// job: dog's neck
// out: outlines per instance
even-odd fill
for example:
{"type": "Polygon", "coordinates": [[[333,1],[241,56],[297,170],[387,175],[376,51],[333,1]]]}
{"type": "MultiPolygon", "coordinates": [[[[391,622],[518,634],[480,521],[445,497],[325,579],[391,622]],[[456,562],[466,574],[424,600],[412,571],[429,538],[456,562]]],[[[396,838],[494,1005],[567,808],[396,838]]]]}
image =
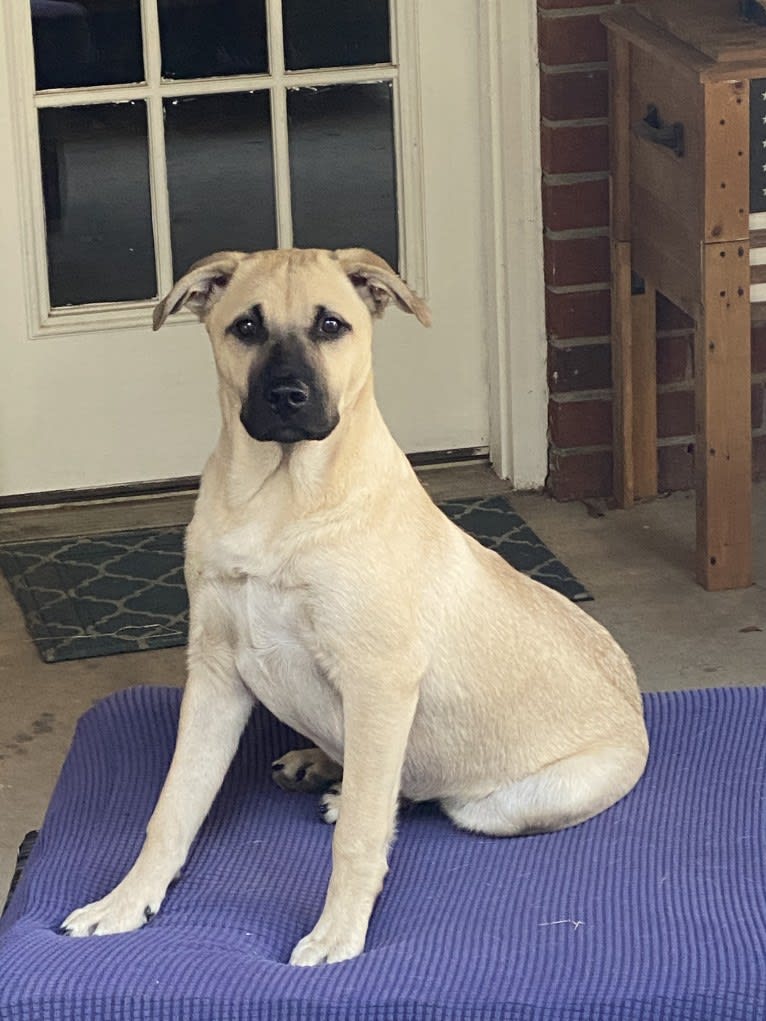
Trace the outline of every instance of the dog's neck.
{"type": "Polygon", "coordinates": [[[316,512],[326,511],[350,498],[359,499],[372,488],[378,488],[389,472],[400,470],[407,462],[384,423],[376,402],[371,372],[353,402],[343,410],[339,423],[326,439],[319,441],[310,440],[289,444],[255,441],[247,434],[239,420],[240,402],[236,396],[221,389],[222,428],[215,457],[211,461],[204,480],[209,496],[224,505],[229,514],[239,517],[256,511],[258,501],[267,496],[272,499],[281,489],[294,516],[306,516],[316,512]],[[367,456],[366,452],[374,442],[374,456],[367,456]]]}

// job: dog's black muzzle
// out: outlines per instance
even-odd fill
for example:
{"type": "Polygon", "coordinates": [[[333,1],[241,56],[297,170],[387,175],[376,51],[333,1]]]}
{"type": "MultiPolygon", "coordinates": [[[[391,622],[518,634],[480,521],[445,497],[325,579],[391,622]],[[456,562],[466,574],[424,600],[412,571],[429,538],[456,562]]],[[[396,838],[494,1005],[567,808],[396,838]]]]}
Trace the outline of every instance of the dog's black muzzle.
{"type": "Polygon", "coordinates": [[[326,438],[338,423],[338,414],[330,408],[326,393],[313,374],[291,375],[268,370],[252,379],[247,398],[243,404],[240,416],[241,423],[254,440],[293,443],[305,440],[320,440],[326,438]]]}

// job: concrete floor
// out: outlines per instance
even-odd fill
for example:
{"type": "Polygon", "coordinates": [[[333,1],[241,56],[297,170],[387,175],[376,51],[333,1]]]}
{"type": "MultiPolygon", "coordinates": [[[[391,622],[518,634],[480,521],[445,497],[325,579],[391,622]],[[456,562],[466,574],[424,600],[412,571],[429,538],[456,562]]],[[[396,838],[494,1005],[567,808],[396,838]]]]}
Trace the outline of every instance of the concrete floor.
{"type": "MultiPolygon", "coordinates": [[[[711,594],[694,583],[694,496],[688,492],[661,498],[628,511],[604,511],[578,503],[558,504],[542,495],[511,494],[515,508],[596,597],[583,608],[607,626],[633,658],[644,691],[724,685],[766,684],[766,485],[758,485],[754,497],[755,585],[745,591],[711,594]]],[[[135,683],[181,685],[184,674],[184,652],[181,648],[46,665],[39,658],[5,582],[0,579],[0,688],[3,708],[0,725],[0,904],[10,881],[18,845],[26,831],[39,826],[79,715],[102,696],[135,683]]],[[[193,499],[189,494],[147,499],[0,514],[0,541],[56,535],[89,534],[123,528],[182,523],[191,515],[193,499]]],[[[424,470],[420,477],[435,499],[510,491],[483,464],[424,470]]]]}

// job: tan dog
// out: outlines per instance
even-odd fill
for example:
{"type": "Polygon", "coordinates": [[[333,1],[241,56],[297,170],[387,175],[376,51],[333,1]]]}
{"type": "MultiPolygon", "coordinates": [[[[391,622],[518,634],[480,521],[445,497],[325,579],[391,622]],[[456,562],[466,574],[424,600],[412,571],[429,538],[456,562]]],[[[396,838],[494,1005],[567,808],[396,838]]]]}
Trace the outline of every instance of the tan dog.
{"type": "Polygon", "coordinates": [[[288,755],[275,766],[283,786],[319,786],[343,773],[342,799],[333,844],[333,868],[323,911],[313,931],[297,944],[290,961],[303,965],[340,961],[362,952],[371,912],[384,879],[400,793],[413,800],[437,799],[457,826],[487,834],[520,835],[572,826],[607,808],[633,788],[646,763],[647,740],[635,675],[626,656],[602,627],[566,598],[520,574],[453,525],[432,503],[384,424],[372,393],[371,321],[392,300],[427,326],[429,311],[382,259],[364,250],[219,253],[195,265],[155,309],[155,329],[184,305],[196,311],[207,326],[217,363],[223,424],[217,447],[206,467],[186,547],[186,573],[191,605],[188,672],[175,754],[139,857],[123,881],[102,900],[71,913],[63,927],[74,936],[110,934],[139,928],[158,911],[224,778],[255,700],[262,703],[322,750],[288,755]]]}

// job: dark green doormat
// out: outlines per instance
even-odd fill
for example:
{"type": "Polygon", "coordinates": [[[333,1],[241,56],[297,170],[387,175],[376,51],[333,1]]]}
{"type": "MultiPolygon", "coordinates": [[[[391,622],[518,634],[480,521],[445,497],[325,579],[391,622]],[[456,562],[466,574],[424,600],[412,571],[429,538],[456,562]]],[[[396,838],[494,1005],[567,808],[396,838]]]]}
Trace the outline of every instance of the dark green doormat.
{"type": "MultiPolygon", "coordinates": [[[[93,536],[11,543],[0,546],[0,566],[25,617],[26,625],[44,661],[53,662],[183,645],[186,641],[188,604],[183,574],[183,526],[160,529],[146,529],[93,536]]],[[[592,597],[526,524],[502,496],[464,500],[449,500],[439,505],[448,516],[487,547],[495,550],[516,568],[578,602],[592,597]]]]}

